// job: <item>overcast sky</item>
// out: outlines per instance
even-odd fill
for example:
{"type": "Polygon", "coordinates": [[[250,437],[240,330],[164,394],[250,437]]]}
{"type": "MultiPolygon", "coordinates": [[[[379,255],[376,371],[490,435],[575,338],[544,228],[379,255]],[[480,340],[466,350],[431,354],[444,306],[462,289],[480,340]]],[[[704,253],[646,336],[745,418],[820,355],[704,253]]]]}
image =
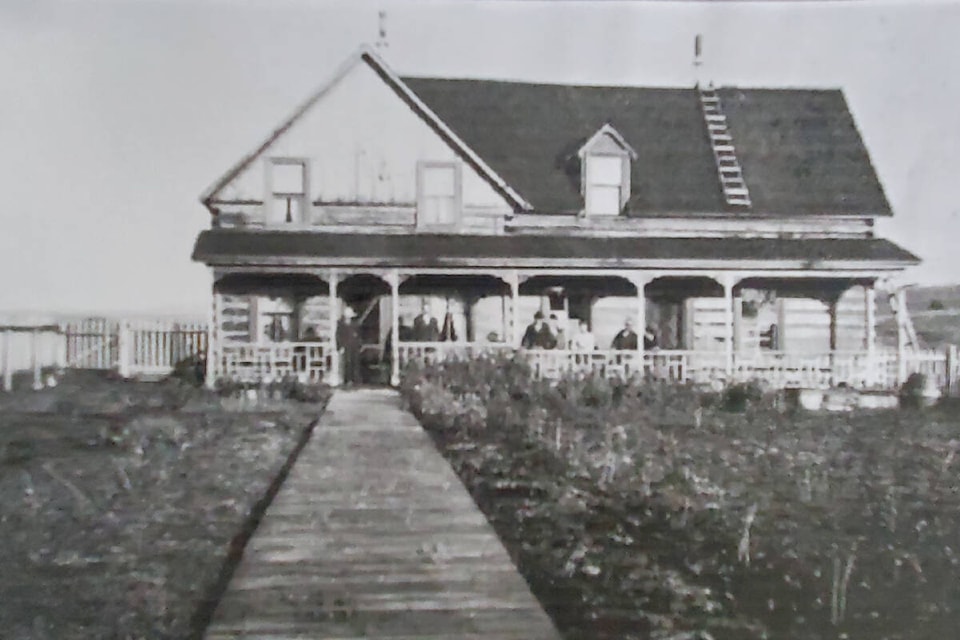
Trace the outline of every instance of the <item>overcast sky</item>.
{"type": "Polygon", "coordinates": [[[956,171],[960,164],[960,44],[960,3],[803,2],[799,3],[595,2],[310,2],[306,0],[151,0],[103,1],[0,0],[0,310],[205,312],[209,298],[209,275],[189,258],[195,235],[210,222],[197,196],[264,136],[362,43],[376,40],[378,10],[387,9],[387,62],[401,74],[692,87],[693,36],[704,33],[706,72],[718,85],[842,87],[896,214],[880,231],[925,259],[910,278],[925,283],[960,282],[955,272],[960,214],[956,171]]]}

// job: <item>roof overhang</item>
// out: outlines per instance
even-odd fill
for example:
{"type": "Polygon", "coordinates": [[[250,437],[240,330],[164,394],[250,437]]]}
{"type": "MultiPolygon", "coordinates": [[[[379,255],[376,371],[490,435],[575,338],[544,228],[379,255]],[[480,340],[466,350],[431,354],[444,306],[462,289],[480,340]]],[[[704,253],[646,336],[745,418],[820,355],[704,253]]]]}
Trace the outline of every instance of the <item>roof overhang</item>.
{"type": "Polygon", "coordinates": [[[885,239],[809,239],[630,237],[598,237],[559,235],[500,235],[385,234],[264,231],[215,229],[201,232],[195,246],[192,259],[213,266],[253,266],[408,268],[476,268],[647,269],[758,269],[826,272],[895,271],[919,264],[919,258],[885,239]]]}

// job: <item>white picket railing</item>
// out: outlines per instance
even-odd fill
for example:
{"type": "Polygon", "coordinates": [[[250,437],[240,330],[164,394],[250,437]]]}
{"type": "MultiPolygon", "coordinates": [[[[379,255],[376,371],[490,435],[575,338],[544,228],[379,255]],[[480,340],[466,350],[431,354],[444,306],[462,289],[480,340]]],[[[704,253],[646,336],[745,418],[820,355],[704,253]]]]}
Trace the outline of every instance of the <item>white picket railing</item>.
{"type": "MultiPolygon", "coordinates": [[[[731,376],[727,375],[726,353],[716,351],[654,350],[644,352],[642,368],[638,351],[608,350],[579,351],[573,350],[515,350],[529,362],[536,377],[555,378],[568,373],[596,373],[610,377],[628,378],[637,374],[662,380],[703,384],[713,382],[761,380],[771,387],[827,388],[841,386],[862,389],[896,389],[901,379],[900,362],[896,351],[814,353],[810,354],[768,351],[734,355],[731,376]]],[[[399,348],[401,366],[414,361],[423,364],[450,359],[460,359],[481,353],[514,352],[513,348],[505,344],[439,342],[435,343],[400,343],[399,348]]],[[[907,351],[903,363],[903,377],[918,372],[932,378],[938,387],[952,386],[951,392],[960,392],[960,364],[955,355],[951,361],[946,352],[927,350],[907,351]]]]}
{"type": "Polygon", "coordinates": [[[280,342],[278,343],[252,344],[239,343],[219,345],[219,353],[210,360],[215,368],[214,379],[224,378],[248,382],[274,381],[289,377],[295,377],[303,383],[318,383],[328,380],[331,369],[330,344],[321,342],[280,342]]]}

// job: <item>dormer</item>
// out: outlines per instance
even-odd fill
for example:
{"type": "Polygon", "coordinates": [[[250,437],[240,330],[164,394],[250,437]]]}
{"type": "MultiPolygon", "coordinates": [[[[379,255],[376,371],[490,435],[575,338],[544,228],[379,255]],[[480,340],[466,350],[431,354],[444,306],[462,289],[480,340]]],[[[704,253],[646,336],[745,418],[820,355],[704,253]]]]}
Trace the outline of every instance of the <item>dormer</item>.
{"type": "Polygon", "coordinates": [[[631,162],[637,159],[637,153],[611,124],[604,124],[578,151],[581,167],[581,193],[584,199],[584,213],[589,216],[619,216],[630,197],[630,188],[631,162]]]}

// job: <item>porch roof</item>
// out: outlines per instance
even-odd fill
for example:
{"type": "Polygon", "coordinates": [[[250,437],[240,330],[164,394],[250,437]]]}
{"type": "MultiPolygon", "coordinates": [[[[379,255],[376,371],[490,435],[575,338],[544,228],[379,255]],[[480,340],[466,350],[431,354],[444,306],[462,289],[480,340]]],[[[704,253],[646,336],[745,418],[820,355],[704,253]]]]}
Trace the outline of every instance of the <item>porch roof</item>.
{"type": "Polygon", "coordinates": [[[842,265],[858,268],[900,268],[920,262],[915,255],[884,239],[824,239],[605,237],[542,235],[369,234],[214,229],[201,232],[194,247],[192,259],[214,265],[288,265],[394,267],[530,267],[643,268],[694,267],[735,268],[741,264],[766,264],[778,268],[805,268],[820,270],[842,265]]]}

